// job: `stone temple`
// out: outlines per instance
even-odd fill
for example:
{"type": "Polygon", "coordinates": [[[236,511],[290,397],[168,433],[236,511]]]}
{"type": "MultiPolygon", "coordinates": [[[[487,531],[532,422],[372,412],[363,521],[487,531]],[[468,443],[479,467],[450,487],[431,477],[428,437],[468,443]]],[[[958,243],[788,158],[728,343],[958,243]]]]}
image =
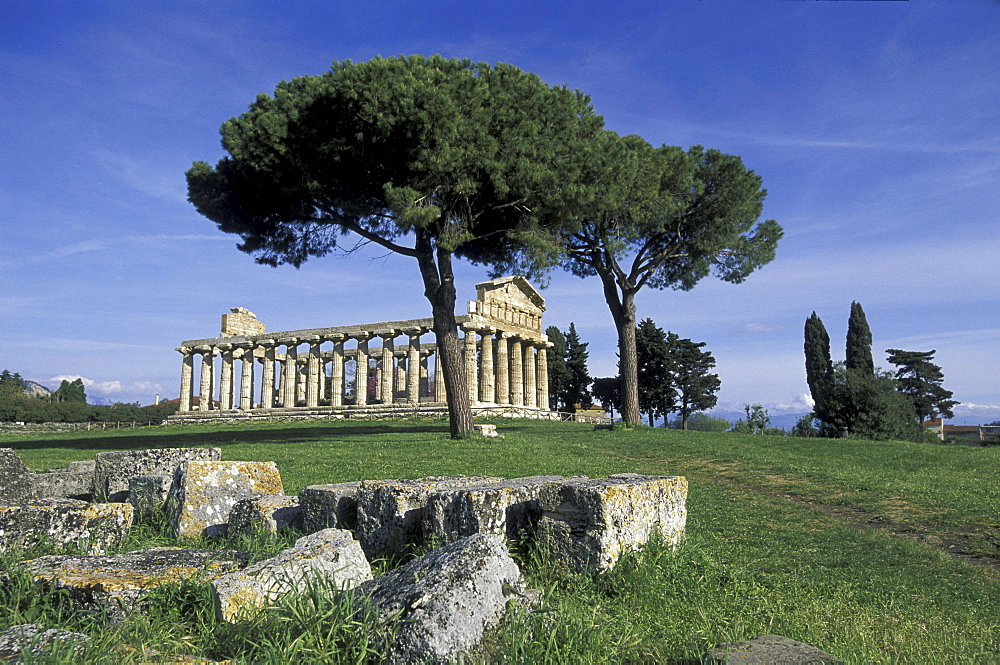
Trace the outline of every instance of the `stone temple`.
{"type": "MultiPolygon", "coordinates": [[[[220,337],[183,341],[178,349],[182,356],[179,412],[169,419],[173,422],[255,418],[361,417],[399,411],[446,412],[444,379],[433,340],[434,324],[431,318],[266,333],[265,325],[246,309],[238,306],[223,316],[220,337]]],[[[523,276],[512,276],[477,284],[477,299],[468,303],[468,314],[455,317],[464,336],[462,353],[473,411],[479,414],[550,418],[548,394],[547,350],[551,345],[543,331],[544,300],[523,276]]]]}

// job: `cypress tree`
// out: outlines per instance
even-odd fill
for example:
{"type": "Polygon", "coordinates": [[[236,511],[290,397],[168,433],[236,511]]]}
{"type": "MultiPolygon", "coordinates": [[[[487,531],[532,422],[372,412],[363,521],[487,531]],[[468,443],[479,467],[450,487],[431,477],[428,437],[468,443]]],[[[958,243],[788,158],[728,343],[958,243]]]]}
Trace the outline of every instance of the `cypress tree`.
{"type": "Polygon", "coordinates": [[[563,397],[565,408],[571,412],[575,412],[577,403],[583,408],[589,408],[592,403],[590,396],[589,387],[593,380],[588,373],[587,362],[589,354],[587,348],[590,343],[582,343],[572,321],[570,327],[565,336],[566,344],[566,362],[569,372],[569,380],[564,390],[563,397]]]}
{"type": "Polygon", "coordinates": [[[845,364],[847,369],[861,372],[868,376],[874,376],[874,362],[871,349],[872,343],[872,335],[860,302],[852,302],[847,334],[845,364]]]}
{"type": "Polygon", "coordinates": [[[814,313],[806,320],[804,333],[805,339],[804,347],[805,355],[806,377],[814,403],[814,412],[817,418],[824,421],[826,412],[825,407],[826,399],[833,386],[833,368],[830,351],[830,338],[820,318],[814,313]]]}
{"type": "Polygon", "coordinates": [[[547,356],[549,393],[551,407],[556,410],[565,410],[564,396],[571,378],[571,374],[567,362],[567,345],[565,335],[555,326],[549,326],[546,330],[547,339],[553,345],[549,350],[547,356]]]}

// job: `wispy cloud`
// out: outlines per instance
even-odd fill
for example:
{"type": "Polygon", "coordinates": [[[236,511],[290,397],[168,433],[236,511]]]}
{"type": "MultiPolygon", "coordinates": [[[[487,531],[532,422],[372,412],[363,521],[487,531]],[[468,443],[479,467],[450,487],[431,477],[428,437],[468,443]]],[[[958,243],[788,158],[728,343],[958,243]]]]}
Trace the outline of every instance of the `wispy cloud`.
{"type": "Polygon", "coordinates": [[[150,396],[162,393],[163,389],[160,384],[148,381],[140,381],[127,384],[117,380],[96,380],[73,374],[52,376],[47,382],[56,390],[63,380],[70,382],[81,379],[87,393],[88,401],[100,403],[125,399],[132,401],[138,401],[151,400],[150,396]]]}

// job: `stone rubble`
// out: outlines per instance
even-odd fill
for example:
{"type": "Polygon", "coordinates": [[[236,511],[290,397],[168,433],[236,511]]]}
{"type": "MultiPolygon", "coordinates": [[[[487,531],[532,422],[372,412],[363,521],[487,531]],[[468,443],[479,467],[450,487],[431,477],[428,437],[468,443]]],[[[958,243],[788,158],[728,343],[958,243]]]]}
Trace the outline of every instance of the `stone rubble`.
{"type": "Polygon", "coordinates": [[[509,602],[524,595],[525,585],[518,566],[510,556],[502,539],[495,535],[482,534],[465,538],[425,555],[362,585],[357,592],[369,598],[383,621],[393,623],[397,631],[395,641],[383,647],[385,660],[390,663],[446,663],[458,661],[477,647],[486,631],[495,626],[503,617],[509,602]]]}
{"type": "Polygon", "coordinates": [[[26,502],[35,498],[31,472],[16,453],[11,448],[0,448],[0,504],[12,505],[26,502]]]}
{"type": "Polygon", "coordinates": [[[180,464],[176,482],[170,491],[176,506],[172,521],[177,536],[188,538],[209,537],[225,535],[230,511],[241,500],[265,494],[279,495],[283,493],[281,478],[274,462],[255,462],[191,461],[180,464]]]}
{"type": "Polygon", "coordinates": [[[20,505],[0,505],[0,552],[24,549],[44,541],[56,546],[71,544],[78,546],[93,554],[98,554],[117,546],[129,533],[133,519],[133,508],[127,504],[113,503],[97,504],[71,499],[36,499],[20,505]]]}
{"type": "Polygon", "coordinates": [[[55,656],[71,656],[83,650],[90,638],[86,635],[63,630],[47,629],[38,624],[22,624],[9,627],[7,630],[0,632],[0,662],[6,663],[41,662],[48,662],[48,658],[55,656]],[[24,659],[23,655],[28,655],[29,659],[24,659]]]}
{"type": "Polygon", "coordinates": [[[778,635],[765,635],[749,641],[735,641],[718,644],[703,656],[703,664],[708,665],[723,663],[730,665],[759,665],[779,663],[783,665],[842,665],[844,661],[811,645],[778,635]]]}
{"type": "Polygon", "coordinates": [[[96,455],[96,467],[94,471],[94,496],[97,501],[127,501],[130,481],[131,477],[155,475],[173,476],[175,469],[184,462],[193,461],[217,461],[221,459],[221,448],[168,448],[128,451],[101,452],[96,455]]]}
{"type": "Polygon", "coordinates": [[[168,476],[162,475],[143,475],[130,478],[128,486],[128,503],[133,506],[137,517],[141,515],[147,519],[163,509],[167,501],[173,482],[173,475],[168,476]]]}
{"type": "Polygon", "coordinates": [[[244,611],[260,608],[289,593],[305,591],[308,584],[321,578],[343,590],[351,589],[362,583],[372,579],[371,568],[358,543],[348,530],[326,529],[298,539],[293,547],[283,551],[276,556],[239,571],[220,576],[212,581],[217,616],[224,621],[233,621],[244,611]]]}
{"type": "Polygon", "coordinates": [[[328,528],[338,528],[355,529],[357,525],[357,494],[360,481],[334,484],[312,485],[307,487],[299,493],[302,528],[306,533],[328,528]]]}
{"type": "Polygon", "coordinates": [[[227,531],[229,535],[243,534],[252,534],[256,532],[275,534],[299,526],[301,514],[298,497],[266,494],[244,499],[237,502],[229,513],[227,531]]]}

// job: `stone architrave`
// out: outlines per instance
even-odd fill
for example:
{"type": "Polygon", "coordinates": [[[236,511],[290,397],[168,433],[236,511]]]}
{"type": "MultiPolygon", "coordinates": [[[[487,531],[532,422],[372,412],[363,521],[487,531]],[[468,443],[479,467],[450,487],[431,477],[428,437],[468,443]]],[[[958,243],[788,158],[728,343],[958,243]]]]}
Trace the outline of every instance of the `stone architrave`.
{"type": "Polygon", "coordinates": [[[423,543],[423,532],[422,527],[425,507],[430,496],[439,491],[451,488],[464,487],[502,479],[496,478],[472,477],[451,478],[430,477],[411,480],[385,480],[361,481],[357,491],[357,534],[366,555],[373,558],[401,553],[410,545],[423,543]]]}
{"type": "Polygon", "coordinates": [[[101,553],[110,548],[118,546],[129,533],[133,519],[133,507],[127,504],[117,503],[92,503],[71,499],[36,499],[24,504],[11,506],[0,505],[0,552],[24,549],[42,541],[58,546],[69,544],[74,544],[93,554],[101,553]]]}
{"type": "Polygon", "coordinates": [[[313,336],[309,341],[306,390],[306,407],[314,408],[319,405],[321,382],[320,372],[321,366],[320,353],[321,355],[321,339],[317,336],[313,336]]]}
{"type": "Polygon", "coordinates": [[[350,589],[372,579],[372,572],[359,544],[348,530],[326,529],[298,539],[293,547],[283,551],[276,556],[253,565],[243,570],[230,573],[212,580],[217,617],[224,621],[233,621],[242,613],[259,609],[292,592],[302,592],[311,584],[324,581],[338,590],[350,589]]]}
{"type": "Polygon", "coordinates": [[[193,461],[182,464],[176,481],[171,490],[176,506],[172,521],[175,532],[180,537],[191,538],[225,535],[231,510],[238,501],[264,494],[281,495],[283,491],[280,475],[274,462],[216,461],[193,461]]]}
{"type": "Polygon", "coordinates": [[[299,497],[271,494],[264,494],[240,500],[235,503],[228,517],[227,535],[263,533],[275,534],[297,526],[300,521],[299,497]]]}
{"type": "Polygon", "coordinates": [[[341,334],[330,336],[333,343],[333,349],[331,361],[331,376],[330,399],[331,406],[340,408],[343,404],[344,386],[344,340],[345,336],[341,334]]]}
{"type": "Polygon", "coordinates": [[[357,525],[357,492],[361,482],[347,482],[335,484],[311,485],[302,490],[298,496],[301,515],[301,527],[304,532],[309,533],[329,528],[355,529],[357,525]]]}
{"type": "Polygon", "coordinates": [[[464,487],[440,489],[429,497],[424,512],[423,530],[425,541],[447,543],[475,534],[493,534],[508,540],[520,540],[524,532],[533,532],[542,514],[539,502],[539,496],[543,486],[567,480],[560,476],[535,476],[509,480],[500,480],[464,487]]]}
{"type": "Polygon", "coordinates": [[[543,512],[538,525],[538,538],[556,557],[579,569],[611,570],[625,552],[640,550],[656,532],[668,543],[677,545],[684,536],[686,521],[687,480],[679,476],[643,476],[635,474],[618,474],[605,479],[574,479],[544,486],[539,496],[539,504],[543,512]]]}
{"type": "Polygon", "coordinates": [[[371,602],[383,621],[394,623],[394,642],[383,645],[385,661],[395,663],[436,663],[465,662],[481,641],[486,631],[497,625],[504,616],[509,605],[525,596],[525,584],[520,570],[509,554],[502,540],[494,535],[476,535],[458,541],[419,558],[362,585],[355,593],[371,602]]]}
{"type": "Polygon", "coordinates": [[[189,579],[209,579],[246,566],[248,561],[248,553],[228,550],[199,550],[170,547],[153,547],[124,554],[87,556],[69,555],[43,556],[23,563],[31,575],[39,583],[66,590],[72,603],[80,610],[104,611],[112,622],[118,622],[136,609],[141,599],[157,586],[189,579]]]}
{"type": "Polygon", "coordinates": [[[496,342],[496,387],[495,392],[497,404],[505,405],[510,403],[510,374],[511,370],[508,334],[498,332],[496,342]]]}
{"type": "Polygon", "coordinates": [[[0,505],[14,505],[27,502],[35,498],[31,472],[16,453],[11,448],[0,448],[0,505]]]}
{"type": "Polygon", "coordinates": [[[130,479],[134,477],[156,475],[173,477],[178,466],[188,461],[212,461],[221,459],[221,448],[167,448],[132,451],[113,451],[97,453],[95,457],[94,484],[94,495],[97,500],[106,501],[127,501],[130,479]]]}
{"type": "Polygon", "coordinates": [[[175,349],[182,354],[182,362],[179,410],[181,412],[187,412],[191,411],[192,402],[193,380],[194,355],[191,348],[187,347],[180,347],[175,349]]]}

